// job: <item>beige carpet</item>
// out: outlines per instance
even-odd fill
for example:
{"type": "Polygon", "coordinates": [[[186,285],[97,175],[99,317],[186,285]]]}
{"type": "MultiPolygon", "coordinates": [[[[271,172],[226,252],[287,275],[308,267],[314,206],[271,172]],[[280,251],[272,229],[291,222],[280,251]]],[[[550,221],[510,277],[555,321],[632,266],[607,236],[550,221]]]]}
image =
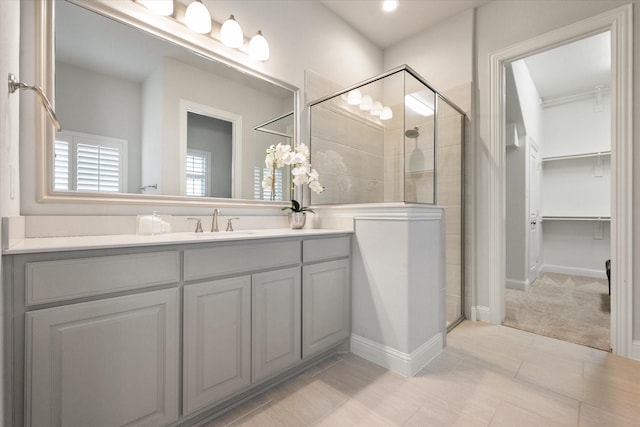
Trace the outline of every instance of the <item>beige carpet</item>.
{"type": "Polygon", "coordinates": [[[533,283],[529,291],[522,291],[509,289],[505,289],[505,300],[506,316],[504,325],[546,336],[604,350],[610,352],[610,301],[607,280],[551,273],[546,273],[533,283]]]}

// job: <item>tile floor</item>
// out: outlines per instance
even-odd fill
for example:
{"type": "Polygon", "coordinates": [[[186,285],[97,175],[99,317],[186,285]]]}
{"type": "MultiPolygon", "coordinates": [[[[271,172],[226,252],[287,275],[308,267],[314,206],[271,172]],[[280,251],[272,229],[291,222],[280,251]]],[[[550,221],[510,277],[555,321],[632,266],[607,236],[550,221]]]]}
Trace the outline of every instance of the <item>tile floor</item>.
{"type": "Polygon", "coordinates": [[[296,426],[518,426],[640,426],[640,362],[622,358],[609,353],[501,326],[465,321],[448,335],[448,345],[441,355],[413,378],[406,378],[351,354],[335,356],[223,415],[205,426],[296,426]]]}

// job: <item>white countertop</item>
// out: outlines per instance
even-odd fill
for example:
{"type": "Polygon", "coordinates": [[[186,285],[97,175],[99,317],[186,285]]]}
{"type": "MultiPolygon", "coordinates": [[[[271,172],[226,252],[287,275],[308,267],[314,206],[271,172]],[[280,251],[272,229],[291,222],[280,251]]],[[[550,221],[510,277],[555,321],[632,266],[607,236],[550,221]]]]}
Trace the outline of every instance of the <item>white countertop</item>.
{"type": "Polygon", "coordinates": [[[4,249],[2,253],[8,255],[32,253],[115,248],[130,247],[196,243],[226,241],[266,239],[288,237],[301,237],[346,234],[351,234],[351,230],[321,229],[309,229],[295,230],[283,228],[277,229],[240,230],[231,232],[219,232],[215,233],[209,232],[200,233],[188,232],[181,232],[152,235],[124,234],[112,235],[84,236],[33,238],[18,239],[10,242],[9,247],[4,249]]]}

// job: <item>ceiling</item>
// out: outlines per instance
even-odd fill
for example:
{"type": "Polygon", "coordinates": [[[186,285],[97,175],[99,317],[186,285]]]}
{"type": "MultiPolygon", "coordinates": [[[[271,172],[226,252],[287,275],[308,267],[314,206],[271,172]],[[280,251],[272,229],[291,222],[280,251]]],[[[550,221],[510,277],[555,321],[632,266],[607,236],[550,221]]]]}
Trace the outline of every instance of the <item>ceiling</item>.
{"type": "Polygon", "coordinates": [[[567,44],[526,58],[525,63],[541,98],[545,100],[591,90],[598,86],[603,86],[607,88],[610,86],[611,62],[610,33],[609,31],[567,44]]]}
{"type": "Polygon", "coordinates": [[[318,0],[324,5],[379,47],[383,49],[391,46],[436,24],[465,10],[478,7],[492,0],[400,0],[398,9],[390,13],[383,12],[381,8],[382,0],[318,0]]]}

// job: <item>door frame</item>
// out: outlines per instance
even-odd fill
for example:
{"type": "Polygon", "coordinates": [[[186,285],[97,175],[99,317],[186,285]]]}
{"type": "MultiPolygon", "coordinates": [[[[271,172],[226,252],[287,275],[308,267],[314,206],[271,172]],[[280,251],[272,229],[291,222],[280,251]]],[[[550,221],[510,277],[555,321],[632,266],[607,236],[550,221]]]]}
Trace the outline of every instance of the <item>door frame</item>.
{"type": "Polygon", "coordinates": [[[502,256],[492,257],[489,267],[490,287],[490,319],[492,323],[501,324],[504,318],[505,236],[504,216],[499,214],[505,210],[505,120],[503,104],[505,92],[504,81],[504,65],[518,59],[595,34],[607,31],[611,31],[611,115],[611,162],[612,168],[611,189],[611,345],[613,353],[626,357],[631,357],[633,316],[632,307],[632,281],[633,251],[632,241],[633,199],[632,153],[633,135],[632,77],[633,43],[633,5],[629,4],[561,28],[490,54],[490,100],[489,157],[494,159],[493,172],[489,174],[489,188],[494,189],[486,193],[490,211],[489,229],[495,231],[488,235],[491,252],[502,256]]]}

